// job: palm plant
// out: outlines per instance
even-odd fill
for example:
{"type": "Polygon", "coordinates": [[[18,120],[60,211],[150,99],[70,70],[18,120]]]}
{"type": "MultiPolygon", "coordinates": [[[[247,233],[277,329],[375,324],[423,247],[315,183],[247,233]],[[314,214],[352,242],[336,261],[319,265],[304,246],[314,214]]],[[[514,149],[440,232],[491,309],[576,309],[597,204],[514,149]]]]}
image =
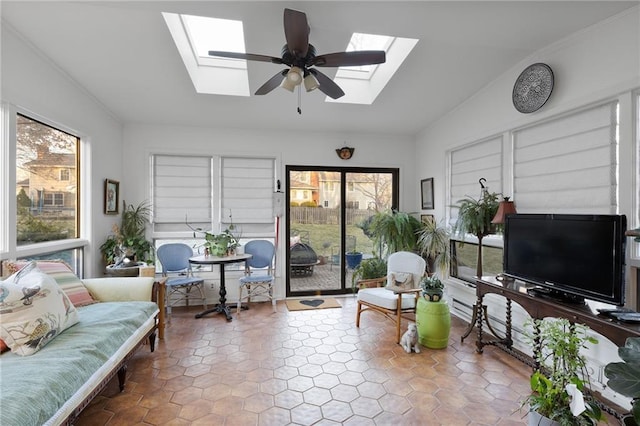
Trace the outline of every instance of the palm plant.
{"type": "Polygon", "coordinates": [[[450,241],[450,232],[445,226],[436,223],[435,220],[426,220],[422,225],[418,232],[418,236],[417,243],[420,254],[427,259],[427,272],[430,274],[436,274],[444,279],[448,274],[451,260],[450,241]]]}
{"type": "Polygon", "coordinates": [[[374,244],[379,247],[379,252],[387,255],[399,251],[416,251],[417,247],[417,233],[421,226],[420,221],[409,213],[392,210],[376,212],[370,223],[368,229],[373,237],[374,244]]]}
{"type": "Polygon", "coordinates": [[[491,223],[498,210],[499,204],[499,197],[497,193],[489,193],[483,185],[481,197],[477,200],[468,196],[458,201],[457,206],[459,209],[458,218],[453,227],[454,233],[462,237],[466,234],[473,234],[478,240],[478,250],[476,274],[478,278],[482,278],[482,239],[486,236],[495,232],[495,226],[491,223]]]}

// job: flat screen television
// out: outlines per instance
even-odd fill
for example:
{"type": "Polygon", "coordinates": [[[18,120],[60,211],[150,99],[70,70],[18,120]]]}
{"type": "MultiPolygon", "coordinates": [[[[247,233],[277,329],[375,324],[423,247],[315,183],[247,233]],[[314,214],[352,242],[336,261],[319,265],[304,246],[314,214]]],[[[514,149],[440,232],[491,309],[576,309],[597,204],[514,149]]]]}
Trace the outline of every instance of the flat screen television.
{"type": "Polygon", "coordinates": [[[618,305],[624,305],[625,281],[625,243],[626,219],[624,215],[519,214],[518,214],[506,216],[504,235],[503,265],[504,275],[540,286],[543,293],[552,296],[565,296],[566,301],[581,302],[587,299],[618,305]]]}

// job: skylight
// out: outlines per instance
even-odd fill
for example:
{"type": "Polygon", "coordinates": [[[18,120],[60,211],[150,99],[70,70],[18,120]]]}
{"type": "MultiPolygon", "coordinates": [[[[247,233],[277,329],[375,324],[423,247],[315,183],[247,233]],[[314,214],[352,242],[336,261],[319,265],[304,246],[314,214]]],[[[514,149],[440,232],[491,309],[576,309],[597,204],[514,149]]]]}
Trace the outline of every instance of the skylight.
{"type": "Polygon", "coordinates": [[[345,51],[370,50],[384,50],[386,54],[386,62],[382,64],[353,67],[338,67],[334,81],[345,91],[345,96],[335,100],[327,97],[325,101],[330,102],[364,104],[372,104],[376,98],[392,77],[417,43],[419,39],[413,39],[371,34],[355,33],[354,32],[345,51]]]}
{"type": "Polygon", "coordinates": [[[162,12],[163,16],[196,90],[199,93],[245,96],[250,95],[246,60],[211,57],[207,54],[209,50],[228,51],[245,53],[243,25],[241,21],[230,20],[207,17],[169,13],[162,12]]]}

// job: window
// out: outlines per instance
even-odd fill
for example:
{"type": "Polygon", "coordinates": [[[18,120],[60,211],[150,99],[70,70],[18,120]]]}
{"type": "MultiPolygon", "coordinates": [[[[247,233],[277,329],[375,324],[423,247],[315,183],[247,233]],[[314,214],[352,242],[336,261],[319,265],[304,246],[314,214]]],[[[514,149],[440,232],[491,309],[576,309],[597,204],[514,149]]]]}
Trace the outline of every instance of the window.
{"type": "MultiPolygon", "coordinates": [[[[152,184],[153,197],[152,216],[153,229],[155,236],[165,238],[165,233],[181,232],[192,237],[193,233],[187,226],[215,232],[226,229],[232,222],[243,238],[255,235],[268,235],[273,233],[274,216],[273,211],[273,195],[275,183],[275,159],[269,158],[190,156],[155,154],[152,158],[153,169],[152,184]]],[[[166,237],[175,238],[176,234],[170,234],[166,237]]]]}
{"type": "Polygon", "coordinates": [[[611,102],[570,114],[513,132],[514,148],[514,193],[519,211],[525,211],[529,213],[587,213],[616,214],[618,207],[618,102],[611,102]]]}
{"type": "Polygon", "coordinates": [[[64,194],[60,193],[45,193],[44,196],[44,206],[59,206],[59,207],[64,205],[64,194]]]}
{"type": "MultiPolygon", "coordinates": [[[[450,169],[449,200],[448,205],[454,205],[460,200],[468,196],[478,199],[481,193],[481,188],[478,182],[480,178],[485,178],[490,192],[502,193],[502,137],[498,136],[461,147],[450,152],[450,169]]],[[[450,208],[450,219],[453,223],[457,218],[458,208],[450,208]]]]}
{"type": "Polygon", "coordinates": [[[79,169],[78,165],[79,137],[67,133],[17,113],[16,122],[16,140],[17,246],[40,242],[78,238],[78,222],[79,218],[77,186],[79,169]]]}
{"type": "MultiPolygon", "coordinates": [[[[451,239],[451,251],[452,256],[450,276],[473,283],[475,283],[478,247],[477,243],[456,241],[451,239]]],[[[503,272],[503,250],[501,247],[491,246],[483,243],[482,249],[483,267],[483,275],[496,275],[503,272]]]]}

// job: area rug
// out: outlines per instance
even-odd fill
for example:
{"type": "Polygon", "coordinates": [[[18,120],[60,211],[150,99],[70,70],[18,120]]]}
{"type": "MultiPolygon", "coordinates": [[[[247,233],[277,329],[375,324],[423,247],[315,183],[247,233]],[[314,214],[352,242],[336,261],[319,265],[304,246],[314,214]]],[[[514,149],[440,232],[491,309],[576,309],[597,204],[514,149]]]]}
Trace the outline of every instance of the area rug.
{"type": "Polygon", "coordinates": [[[342,306],[336,299],[332,298],[311,298],[307,299],[287,299],[286,302],[287,307],[290,311],[309,310],[313,309],[336,308],[341,308],[342,306]]]}

